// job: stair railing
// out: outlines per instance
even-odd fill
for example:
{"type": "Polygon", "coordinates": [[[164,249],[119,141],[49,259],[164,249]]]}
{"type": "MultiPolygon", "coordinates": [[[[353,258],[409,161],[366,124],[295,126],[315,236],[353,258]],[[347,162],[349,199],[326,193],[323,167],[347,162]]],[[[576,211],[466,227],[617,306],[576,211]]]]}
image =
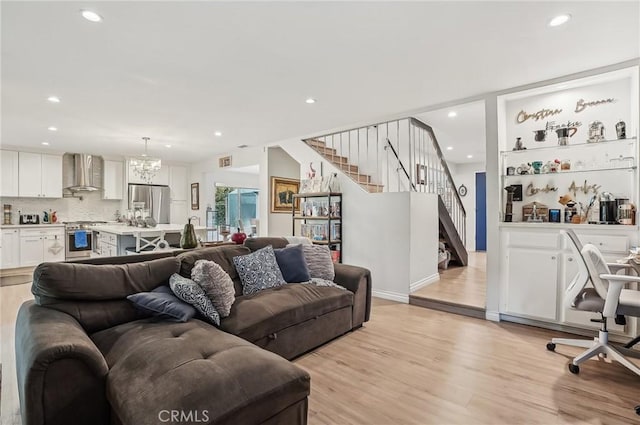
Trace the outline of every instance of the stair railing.
{"type": "Polygon", "coordinates": [[[366,190],[391,192],[414,191],[438,194],[442,199],[462,241],[466,242],[466,213],[449,168],[441,150],[433,130],[430,126],[413,117],[408,117],[352,129],[318,136],[303,141],[314,147],[337,167],[366,190]],[[322,147],[317,146],[318,141],[322,147]]]}

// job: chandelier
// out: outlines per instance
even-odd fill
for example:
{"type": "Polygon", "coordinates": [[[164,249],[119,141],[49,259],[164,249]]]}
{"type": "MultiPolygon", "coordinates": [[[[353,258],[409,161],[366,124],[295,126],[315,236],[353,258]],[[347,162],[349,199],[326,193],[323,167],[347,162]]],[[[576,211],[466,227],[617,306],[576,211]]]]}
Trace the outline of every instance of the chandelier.
{"type": "Polygon", "coordinates": [[[138,158],[133,158],[130,160],[130,164],[133,169],[134,174],[140,177],[144,181],[149,184],[151,183],[153,178],[161,168],[161,160],[148,157],[148,145],[149,137],[143,137],[145,144],[145,153],[138,158]]]}

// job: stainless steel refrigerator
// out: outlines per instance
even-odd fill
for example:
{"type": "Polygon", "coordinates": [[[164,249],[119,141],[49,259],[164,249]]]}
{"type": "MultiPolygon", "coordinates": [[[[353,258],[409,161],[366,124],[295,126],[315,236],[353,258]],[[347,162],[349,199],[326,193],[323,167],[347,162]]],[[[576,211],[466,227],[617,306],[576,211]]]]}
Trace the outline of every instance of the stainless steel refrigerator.
{"type": "Polygon", "coordinates": [[[169,186],[163,185],[156,185],[134,184],[128,184],[128,208],[134,211],[134,203],[144,202],[144,208],[149,210],[149,214],[159,224],[166,224],[170,223],[170,190],[169,186]]]}

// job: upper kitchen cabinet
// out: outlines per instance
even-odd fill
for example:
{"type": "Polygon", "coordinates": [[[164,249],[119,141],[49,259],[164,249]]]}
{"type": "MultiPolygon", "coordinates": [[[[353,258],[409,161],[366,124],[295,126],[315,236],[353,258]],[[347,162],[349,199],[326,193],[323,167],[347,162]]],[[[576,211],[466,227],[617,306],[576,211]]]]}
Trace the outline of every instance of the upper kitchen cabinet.
{"type": "Polygon", "coordinates": [[[19,157],[18,152],[12,151],[0,150],[0,163],[1,167],[0,174],[1,181],[0,190],[0,196],[5,197],[17,197],[19,194],[19,187],[18,183],[19,173],[19,157]]]}
{"type": "Polygon", "coordinates": [[[104,177],[103,186],[104,188],[103,199],[110,200],[119,200],[123,199],[124,173],[124,162],[119,161],[104,160],[104,177]]]}
{"type": "Polygon", "coordinates": [[[160,169],[156,175],[152,178],[150,182],[143,180],[140,176],[135,173],[130,161],[127,161],[127,167],[128,165],[127,174],[127,179],[128,183],[139,184],[169,185],[169,166],[163,163],[160,169]]]}
{"type": "Polygon", "coordinates": [[[23,152],[19,152],[18,183],[18,196],[23,197],[61,198],[63,189],[62,176],[62,156],[57,155],[41,154],[23,152]]]}
{"type": "Polygon", "coordinates": [[[171,201],[187,201],[187,168],[182,166],[169,166],[169,184],[171,191],[171,201]]]}

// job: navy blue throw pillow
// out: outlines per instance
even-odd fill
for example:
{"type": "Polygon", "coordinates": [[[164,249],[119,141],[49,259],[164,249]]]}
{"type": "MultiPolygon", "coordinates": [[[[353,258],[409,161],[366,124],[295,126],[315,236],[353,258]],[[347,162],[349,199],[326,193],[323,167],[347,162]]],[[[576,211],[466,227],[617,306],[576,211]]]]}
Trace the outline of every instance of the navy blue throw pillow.
{"type": "Polygon", "coordinates": [[[293,245],[291,246],[274,250],[276,258],[276,260],[284,278],[287,283],[294,283],[307,282],[311,279],[307,263],[304,257],[303,249],[302,245],[293,245]]]}
{"type": "Polygon", "coordinates": [[[168,286],[162,285],[150,292],[143,292],[134,294],[127,296],[127,299],[133,303],[136,308],[153,316],[172,321],[185,322],[195,316],[196,310],[192,306],[176,297],[168,286]]]}

